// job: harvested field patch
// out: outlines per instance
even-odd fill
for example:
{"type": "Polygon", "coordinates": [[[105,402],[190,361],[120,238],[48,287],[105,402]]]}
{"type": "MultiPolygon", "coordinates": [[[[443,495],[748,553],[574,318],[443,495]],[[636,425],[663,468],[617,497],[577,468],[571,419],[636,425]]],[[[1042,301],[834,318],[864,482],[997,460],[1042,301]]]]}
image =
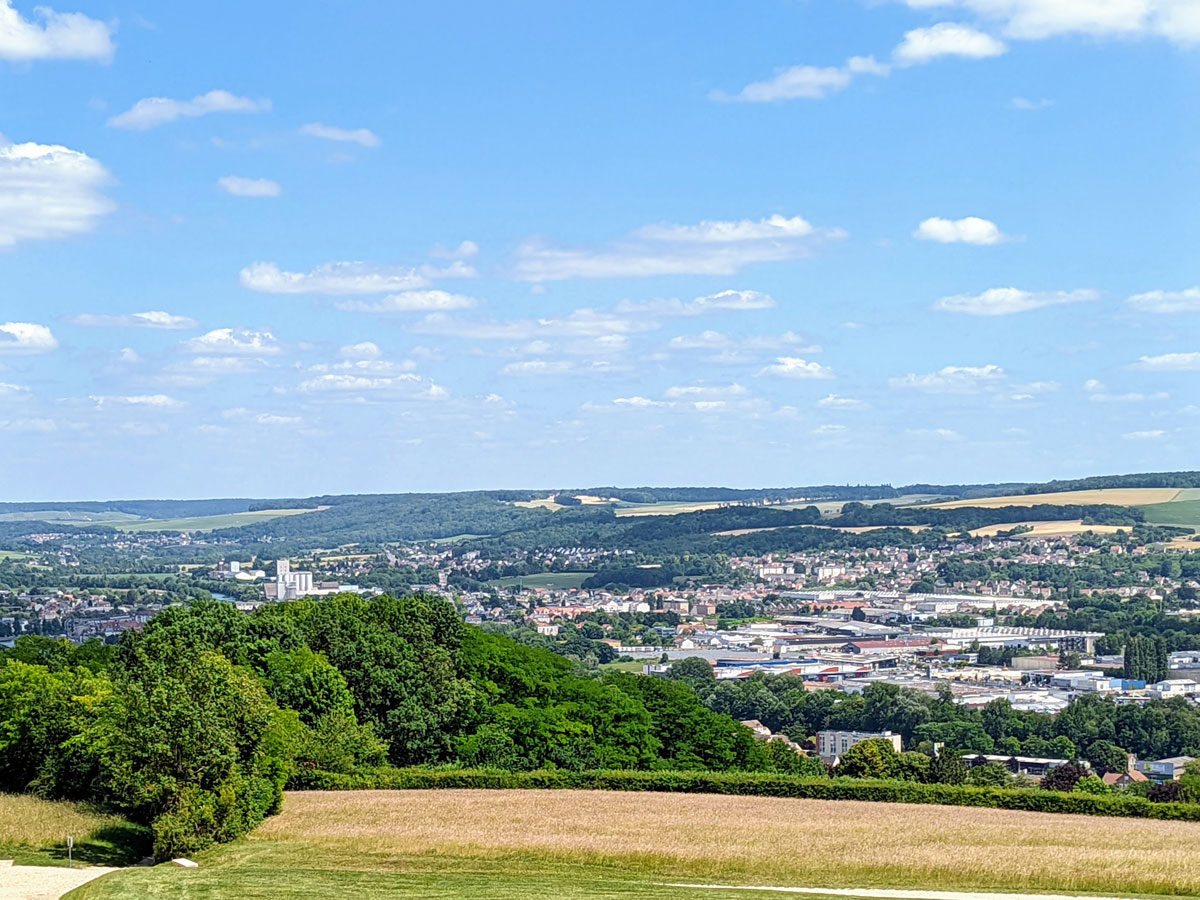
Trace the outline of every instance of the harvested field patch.
{"type": "Polygon", "coordinates": [[[931,504],[931,508],[948,509],[967,507],[984,508],[994,508],[1008,506],[1030,506],[1039,504],[1060,505],[1098,505],[1107,504],[1123,506],[1136,506],[1170,502],[1180,493],[1178,488],[1120,488],[1052,493],[1014,495],[960,500],[931,504]]]}

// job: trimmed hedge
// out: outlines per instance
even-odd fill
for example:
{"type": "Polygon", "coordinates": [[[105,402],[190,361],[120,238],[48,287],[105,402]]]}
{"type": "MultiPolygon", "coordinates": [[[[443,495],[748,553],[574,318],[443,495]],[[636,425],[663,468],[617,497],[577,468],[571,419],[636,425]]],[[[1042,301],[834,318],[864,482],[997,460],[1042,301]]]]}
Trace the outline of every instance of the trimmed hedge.
{"type": "Polygon", "coordinates": [[[1024,811],[1173,820],[1200,821],[1200,803],[1154,803],[1142,797],[991,788],[974,786],[837,778],[817,778],[770,774],[690,771],[597,771],[577,772],[550,770],[527,772],[488,770],[409,768],[350,774],[310,771],[295,772],[287,784],[290,790],[445,789],[571,789],[697,793],[982,807],[1024,811]]]}

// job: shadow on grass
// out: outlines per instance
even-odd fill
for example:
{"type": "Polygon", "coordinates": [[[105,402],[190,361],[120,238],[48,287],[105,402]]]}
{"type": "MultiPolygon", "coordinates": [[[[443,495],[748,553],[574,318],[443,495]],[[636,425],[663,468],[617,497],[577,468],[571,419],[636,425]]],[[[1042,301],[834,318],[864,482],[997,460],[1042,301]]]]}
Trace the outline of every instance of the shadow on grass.
{"type": "MultiPolygon", "coordinates": [[[[77,839],[69,857],[77,864],[111,867],[125,867],[134,865],[151,853],[151,838],[149,829],[132,823],[122,823],[101,828],[84,838],[77,839]]],[[[67,865],[68,852],[65,840],[60,843],[43,847],[9,847],[9,854],[20,864],[67,865]]],[[[0,856],[5,856],[5,848],[0,847],[0,856]]]]}

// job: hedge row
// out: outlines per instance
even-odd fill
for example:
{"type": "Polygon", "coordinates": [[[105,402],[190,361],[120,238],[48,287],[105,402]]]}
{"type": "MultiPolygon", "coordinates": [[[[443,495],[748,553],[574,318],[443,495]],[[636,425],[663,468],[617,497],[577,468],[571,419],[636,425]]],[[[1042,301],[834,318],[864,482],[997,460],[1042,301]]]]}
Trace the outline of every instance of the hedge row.
{"type": "Polygon", "coordinates": [[[524,772],[454,769],[393,769],[361,774],[343,774],[304,770],[290,777],[289,790],[439,789],[574,789],[697,793],[964,806],[1043,812],[1176,820],[1200,821],[1200,803],[1153,803],[1142,797],[1011,789],[859,779],[802,777],[774,774],[701,772],[689,771],[600,771],[574,772],[555,770],[524,772]]]}

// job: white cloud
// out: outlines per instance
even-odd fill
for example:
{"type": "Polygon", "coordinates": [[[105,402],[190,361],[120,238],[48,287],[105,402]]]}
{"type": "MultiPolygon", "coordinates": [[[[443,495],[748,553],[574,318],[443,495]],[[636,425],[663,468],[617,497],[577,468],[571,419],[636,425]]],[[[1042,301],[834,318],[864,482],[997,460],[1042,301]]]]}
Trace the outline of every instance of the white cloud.
{"type": "Polygon", "coordinates": [[[668,406],[663,402],[639,396],[633,396],[626,398],[616,398],[612,401],[614,405],[632,408],[654,408],[668,406]]]}
{"type": "Polygon", "coordinates": [[[816,436],[831,436],[841,434],[847,430],[846,426],[838,424],[822,424],[811,430],[810,433],[816,436]]]}
{"type": "Polygon", "coordinates": [[[41,60],[92,60],[106,63],[111,61],[115,51],[112,39],[113,26],[90,18],[81,13],[60,13],[43,6],[34,7],[34,14],[41,20],[41,24],[25,19],[12,7],[12,0],[0,0],[0,58],[18,62],[41,60]]]}
{"type": "Polygon", "coordinates": [[[379,267],[360,262],[335,262],[324,264],[307,273],[281,271],[274,262],[256,262],[240,271],[239,280],[244,287],[258,292],[281,294],[305,294],[348,295],[375,294],[427,287],[430,279],[416,269],[405,267],[379,267]]]}
{"type": "Polygon", "coordinates": [[[1043,98],[1036,100],[1020,96],[1015,96],[1010,100],[1009,105],[1012,109],[1023,111],[1036,111],[1048,108],[1054,105],[1053,101],[1047,98],[1043,98]]]}
{"type": "Polygon", "coordinates": [[[225,90],[214,90],[186,101],[159,97],[143,98],[128,110],[109,119],[107,124],[112,127],[134,130],[148,130],[181,118],[197,117],[215,113],[249,113],[265,111],[271,108],[270,100],[256,100],[237,96],[225,90]]]}
{"type": "Polygon", "coordinates": [[[1007,36],[1018,39],[1037,40],[1071,34],[1118,38],[1163,37],[1181,44],[1193,44],[1200,40],[1200,12],[1194,0],[931,0],[907,0],[909,6],[922,9],[938,6],[952,6],[966,9],[985,19],[998,22],[1007,36]]]}
{"type": "Polygon", "coordinates": [[[732,275],[752,263],[790,260],[808,255],[821,243],[845,237],[845,232],[835,228],[817,228],[802,218],[774,215],[758,221],[704,221],[696,225],[650,225],[637,230],[619,241],[597,247],[558,248],[532,239],[518,247],[514,275],[520,281],[539,282],[578,278],[638,277],[687,274],[732,275]]]}
{"type": "Polygon", "coordinates": [[[930,428],[928,429],[910,429],[906,430],[906,434],[914,437],[923,438],[934,438],[947,441],[959,441],[963,439],[961,434],[951,429],[945,428],[930,428]]]}
{"type": "Polygon", "coordinates": [[[884,77],[889,74],[890,68],[871,57],[852,57],[842,66],[823,67],[808,65],[799,65],[777,70],[774,76],[768,80],[750,83],[733,96],[718,90],[710,93],[710,99],[722,102],[746,102],[755,103],[776,102],[797,99],[823,99],[848,87],[858,75],[866,74],[884,77]]]}
{"type": "Polygon", "coordinates": [[[364,358],[362,359],[348,359],[332,364],[319,364],[311,367],[309,371],[316,372],[352,373],[362,375],[377,375],[392,376],[415,371],[416,365],[413,361],[409,360],[398,362],[374,358],[364,358]]]}
{"type": "Polygon", "coordinates": [[[0,382],[0,397],[9,396],[9,397],[29,392],[27,387],[4,382],[0,382]]]}
{"type": "Polygon", "coordinates": [[[944,311],[979,316],[999,316],[1034,310],[1045,307],[1098,300],[1099,295],[1096,291],[1086,290],[1044,292],[1029,292],[1010,287],[991,289],[977,295],[959,295],[941,298],[934,304],[935,308],[944,311]]]}
{"type": "Polygon", "coordinates": [[[506,364],[500,371],[500,375],[515,376],[558,376],[570,374],[573,369],[573,364],[568,361],[527,360],[506,364]]]}
{"type": "Polygon", "coordinates": [[[297,425],[303,423],[303,418],[298,416],[288,416],[272,413],[262,412],[256,413],[248,409],[239,407],[224,410],[221,414],[224,419],[232,421],[239,421],[273,427],[297,425]]]}
{"type": "Polygon", "coordinates": [[[1162,439],[1167,433],[1163,430],[1142,430],[1123,433],[1122,437],[1127,440],[1144,441],[1150,441],[1162,439]]]}
{"type": "Polygon", "coordinates": [[[679,386],[672,386],[665,391],[665,396],[672,399],[689,399],[698,398],[711,399],[716,398],[739,397],[748,394],[747,388],[739,384],[734,383],[727,385],[703,385],[699,384],[679,386]]]}
{"type": "Polygon", "coordinates": [[[712,311],[749,311],[775,308],[779,305],[774,298],[762,292],[745,290],[725,290],[715,294],[699,297],[687,302],[676,299],[660,299],[643,302],[621,301],[616,308],[619,313],[647,313],[670,316],[683,316],[698,315],[712,311]]]}
{"type": "Polygon", "coordinates": [[[58,348],[58,343],[49,328],[40,324],[16,322],[0,323],[0,355],[32,355],[50,352],[58,348]]]}
{"type": "Polygon", "coordinates": [[[420,291],[407,291],[387,296],[377,301],[345,301],[335,304],[341,310],[379,313],[398,312],[424,312],[453,310],[471,308],[477,305],[477,300],[473,297],[436,290],[424,290],[420,291]]]}
{"type": "Polygon", "coordinates": [[[116,396],[94,396],[90,398],[101,408],[112,406],[128,406],[157,409],[176,409],[185,406],[186,404],[165,394],[154,394],[150,395],[116,396]]]}
{"type": "Polygon", "coordinates": [[[921,222],[913,235],[916,239],[946,243],[964,243],[978,245],[992,245],[1004,242],[1009,239],[994,222],[976,217],[967,217],[957,220],[936,217],[932,217],[921,222]]]}
{"type": "Polygon", "coordinates": [[[674,337],[668,342],[668,346],[673,349],[713,349],[723,347],[730,343],[730,339],[722,333],[712,330],[706,330],[698,335],[680,336],[674,337]]]}
{"type": "Polygon", "coordinates": [[[1128,300],[1129,305],[1140,311],[1154,313],[1200,312],[1200,286],[1179,291],[1169,291],[1157,290],[1133,295],[1128,300]]]}
{"type": "Polygon", "coordinates": [[[100,163],[85,154],[62,146],[30,143],[8,145],[0,135],[0,248],[10,247],[24,240],[54,239],[89,231],[100,217],[116,207],[100,190],[112,180],[110,174],[100,163]]]}
{"type": "Polygon", "coordinates": [[[200,324],[195,320],[189,317],[170,314],[164,311],[155,310],[128,314],[80,314],[68,317],[67,321],[77,326],[94,327],[127,327],[169,330],[181,330],[195,328],[200,324]]]}
{"type": "Polygon", "coordinates": [[[1200,371],[1200,352],[1179,352],[1153,356],[1142,356],[1134,366],[1139,369],[1151,371],[1200,371]]]}
{"type": "Polygon", "coordinates": [[[248,178],[236,176],[224,176],[217,180],[218,186],[227,193],[239,197],[260,198],[277,197],[282,193],[281,186],[273,180],[262,178],[248,178]]]}
{"type": "Polygon", "coordinates": [[[814,361],[810,361],[797,357],[778,357],[775,364],[769,365],[761,369],[757,374],[761,376],[770,375],[795,379],[829,379],[834,377],[831,369],[814,361]]]}
{"type": "Polygon", "coordinates": [[[415,333],[450,336],[465,339],[488,340],[530,340],[556,336],[577,337],[598,337],[614,334],[627,334],[658,329],[658,323],[614,315],[610,312],[579,308],[565,317],[504,321],[488,320],[478,321],[466,320],[441,313],[431,313],[409,328],[415,333]]]}
{"type": "Polygon", "coordinates": [[[382,356],[382,352],[378,345],[369,341],[344,346],[339,350],[339,355],[348,359],[360,359],[364,360],[373,359],[377,359],[382,356]]]}
{"type": "Polygon", "coordinates": [[[271,332],[246,329],[223,328],[213,330],[184,342],[182,346],[187,352],[195,354],[208,354],[224,356],[254,356],[258,357],[277,354],[282,351],[271,332]]]}
{"type": "Polygon", "coordinates": [[[941,22],[929,27],[913,29],[905,33],[904,40],[893,50],[893,58],[897,64],[906,66],[926,64],[936,59],[949,56],[972,59],[982,59],[1001,55],[1007,51],[1005,44],[995,38],[968,25],[948,22],[941,22]]]}
{"type": "Polygon", "coordinates": [[[835,394],[830,394],[818,401],[817,405],[824,408],[857,410],[867,408],[867,404],[860,400],[835,394]]]}
{"type": "Polygon", "coordinates": [[[379,137],[366,128],[352,129],[347,129],[316,123],[309,123],[301,127],[300,132],[305,135],[333,141],[355,143],[368,148],[372,148],[380,146],[382,142],[379,137]]]}
{"type": "Polygon", "coordinates": [[[474,241],[468,240],[463,240],[456,248],[448,248],[442,245],[438,244],[430,251],[430,255],[437,258],[450,259],[454,260],[471,258],[477,255],[479,251],[479,247],[474,241]]]}
{"type": "Polygon", "coordinates": [[[1005,378],[1005,372],[999,365],[991,364],[977,367],[967,366],[946,366],[936,372],[924,374],[911,373],[904,376],[890,379],[890,386],[901,389],[912,389],[930,393],[953,393],[957,394],[974,393],[1005,378]]]}

